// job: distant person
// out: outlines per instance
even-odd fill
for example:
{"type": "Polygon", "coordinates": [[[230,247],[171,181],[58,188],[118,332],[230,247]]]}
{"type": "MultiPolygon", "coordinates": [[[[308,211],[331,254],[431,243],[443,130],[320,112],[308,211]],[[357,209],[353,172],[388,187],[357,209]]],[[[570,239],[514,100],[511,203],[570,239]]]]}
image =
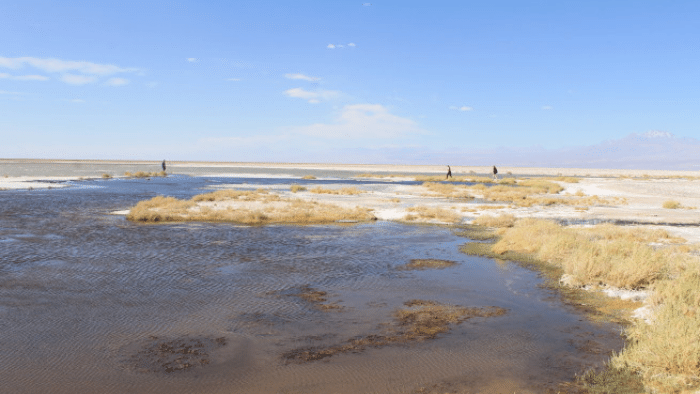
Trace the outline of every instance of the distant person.
{"type": "Polygon", "coordinates": [[[495,180],[499,179],[497,177],[498,171],[495,165],[493,167],[493,179],[495,180]]]}
{"type": "Polygon", "coordinates": [[[447,179],[452,177],[451,169],[449,165],[448,166],[448,170],[446,178],[447,181],[447,179]]]}
{"type": "Polygon", "coordinates": [[[162,171],[166,171],[166,163],[164,159],[162,162],[162,171]]]}

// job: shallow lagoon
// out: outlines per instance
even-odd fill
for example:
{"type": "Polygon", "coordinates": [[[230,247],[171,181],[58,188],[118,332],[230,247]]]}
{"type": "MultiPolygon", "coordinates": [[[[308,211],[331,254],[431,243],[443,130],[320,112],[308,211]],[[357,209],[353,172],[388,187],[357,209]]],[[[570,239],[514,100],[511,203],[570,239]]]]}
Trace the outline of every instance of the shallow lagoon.
{"type": "MultiPolygon", "coordinates": [[[[89,180],[69,182],[70,187],[61,189],[0,192],[0,380],[8,392],[170,392],[323,393],[497,392],[540,393],[605,360],[610,351],[622,347],[618,326],[592,324],[574,309],[561,303],[555,294],[539,287],[538,274],[513,264],[460,254],[458,246],[469,240],[456,236],[450,228],[381,222],[360,225],[247,227],[226,224],[188,223],[143,226],[108,213],[160,194],[183,198],[202,192],[205,186],[221,183],[255,187],[285,182],[312,185],[326,181],[298,179],[314,171],[269,173],[262,177],[236,169],[205,170],[166,178],[89,180]],[[392,312],[414,298],[470,307],[496,306],[507,309],[506,315],[470,319],[431,340],[372,348],[309,362],[291,362],[282,355],[299,349],[330,347],[351,339],[379,334],[392,320],[392,312]],[[457,265],[443,269],[413,271],[400,269],[412,259],[454,260],[457,265]],[[305,287],[327,292],[327,299],[341,308],[324,310],[296,295],[305,287]]],[[[118,174],[131,170],[111,167],[97,170],[118,174]]],[[[34,167],[25,171],[43,175],[49,171],[34,167]]],[[[49,169],[74,175],[70,169],[49,169]]],[[[366,188],[383,180],[366,181],[366,188]]],[[[343,175],[318,173],[318,177],[343,175]]]]}

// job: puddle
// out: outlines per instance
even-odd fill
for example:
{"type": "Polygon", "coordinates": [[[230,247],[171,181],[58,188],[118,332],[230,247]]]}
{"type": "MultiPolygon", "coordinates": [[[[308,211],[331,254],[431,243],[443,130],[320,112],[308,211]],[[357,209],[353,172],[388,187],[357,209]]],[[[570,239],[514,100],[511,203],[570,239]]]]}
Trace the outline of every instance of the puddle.
{"type": "MultiPolygon", "coordinates": [[[[206,223],[151,225],[136,224],[107,214],[160,194],[188,199],[212,182],[232,183],[232,178],[174,176],[166,178],[94,180],[96,187],[56,189],[48,193],[13,191],[0,193],[0,306],[2,337],[0,380],[8,392],[195,393],[237,392],[256,393],[314,393],[545,392],[590,367],[602,365],[611,350],[619,350],[622,345],[618,326],[592,323],[540,286],[539,275],[511,263],[470,256],[458,252],[465,240],[447,228],[382,222],[345,226],[282,226],[252,227],[206,223]],[[422,308],[440,309],[442,314],[431,315],[422,308]],[[335,353],[320,358],[329,349],[335,353]]],[[[239,178],[249,184],[300,183],[300,179],[256,178],[239,178]]],[[[344,175],[327,173],[317,178],[344,175]]]]}

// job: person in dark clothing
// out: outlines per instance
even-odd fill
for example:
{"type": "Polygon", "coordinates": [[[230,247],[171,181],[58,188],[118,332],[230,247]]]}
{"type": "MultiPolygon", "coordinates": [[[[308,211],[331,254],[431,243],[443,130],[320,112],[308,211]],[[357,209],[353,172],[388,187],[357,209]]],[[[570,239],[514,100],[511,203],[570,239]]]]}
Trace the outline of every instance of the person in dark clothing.
{"type": "Polygon", "coordinates": [[[448,170],[446,178],[447,179],[451,177],[452,177],[451,169],[449,165],[448,166],[448,170]]]}
{"type": "Polygon", "coordinates": [[[495,165],[493,167],[493,176],[494,180],[497,180],[498,179],[497,176],[498,171],[495,165]]]}
{"type": "Polygon", "coordinates": [[[166,163],[164,159],[162,162],[162,170],[165,171],[166,171],[166,163]]]}

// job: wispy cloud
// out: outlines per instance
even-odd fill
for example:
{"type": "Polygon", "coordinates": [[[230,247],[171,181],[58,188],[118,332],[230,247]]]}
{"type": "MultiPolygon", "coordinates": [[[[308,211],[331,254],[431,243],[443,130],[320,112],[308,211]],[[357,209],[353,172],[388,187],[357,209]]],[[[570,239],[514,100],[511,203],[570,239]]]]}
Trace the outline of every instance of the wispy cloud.
{"type": "MultiPolygon", "coordinates": [[[[111,64],[102,64],[84,61],[75,61],[52,58],[20,57],[14,58],[0,57],[0,68],[8,68],[14,70],[19,70],[26,67],[36,69],[48,73],[58,73],[62,74],[60,80],[66,83],[74,85],[82,85],[90,83],[95,83],[100,78],[122,73],[134,73],[137,75],[143,74],[143,71],[137,68],[133,68],[123,67],[111,64]]],[[[49,80],[49,77],[44,75],[29,75],[15,76],[5,73],[0,73],[0,78],[19,80],[27,80],[44,81],[49,80]]],[[[107,81],[106,85],[117,86],[122,82],[128,80],[121,78],[113,78],[107,81]]]]}
{"type": "Polygon", "coordinates": [[[320,80],[321,78],[320,77],[316,77],[306,76],[307,75],[296,73],[298,74],[287,73],[286,75],[285,73],[285,78],[289,79],[298,80],[303,80],[311,82],[315,82],[320,80]]]}
{"type": "Polygon", "coordinates": [[[94,76],[86,75],[66,74],[61,75],[61,81],[73,85],[83,85],[97,82],[98,77],[94,76]]]}
{"type": "Polygon", "coordinates": [[[241,81],[241,79],[239,78],[227,78],[226,81],[241,81]]]}
{"type": "Polygon", "coordinates": [[[10,91],[4,91],[0,90],[0,95],[25,95],[26,93],[10,91]]]}
{"type": "Polygon", "coordinates": [[[20,69],[25,66],[29,66],[50,73],[77,72],[85,74],[98,75],[106,76],[118,73],[140,71],[136,68],[126,68],[108,64],[101,64],[83,61],[69,61],[52,58],[45,59],[32,57],[26,57],[12,58],[0,57],[0,67],[15,69],[20,69]]]}
{"type": "Polygon", "coordinates": [[[70,101],[70,102],[75,103],[85,103],[85,100],[81,99],[73,99],[71,100],[70,101]]]}
{"type": "Polygon", "coordinates": [[[315,124],[294,129],[295,132],[316,137],[339,139],[354,139],[358,138],[371,139],[378,139],[395,138],[424,133],[414,121],[391,114],[388,109],[379,104],[356,104],[344,106],[333,124],[315,124]]]}
{"type": "Polygon", "coordinates": [[[114,77],[116,78],[111,78],[105,82],[105,85],[110,86],[121,86],[129,84],[131,82],[127,79],[123,78],[118,78],[114,77]]]}
{"type": "Polygon", "coordinates": [[[306,100],[310,103],[318,103],[322,100],[327,101],[339,97],[341,93],[340,91],[324,90],[308,91],[301,88],[295,88],[284,91],[284,94],[290,97],[296,98],[300,98],[306,100]]]}
{"type": "Polygon", "coordinates": [[[198,61],[198,59],[196,58],[191,57],[189,58],[185,59],[189,62],[193,63],[198,61]]]}
{"type": "Polygon", "coordinates": [[[347,46],[348,47],[354,48],[357,46],[356,44],[351,42],[352,43],[344,44],[333,44],[331,43],[326,46],[326,48],[330,49],[343,48],[347,46]]]}
{"type": "Polygon", "coordinates": [[[0,79],[20,80],[29,81],[44,81],[49,80],[49,78],[45,76],[39,75],[25,75],[17,76],[6,73],[0,73],[0,79]]]}
{"type": "Polygon", "coordinates": [[[542,106],[541,109],[544,110],[553,110],[553,107],[551,106],[542,106]]]}
{"type": "Polygon", "coordinates": [[[466,106],[450,106],[449,109],[454,110],[460,111],[461,112],[472,111],[473,109],[472,107],[466,106]]]}

